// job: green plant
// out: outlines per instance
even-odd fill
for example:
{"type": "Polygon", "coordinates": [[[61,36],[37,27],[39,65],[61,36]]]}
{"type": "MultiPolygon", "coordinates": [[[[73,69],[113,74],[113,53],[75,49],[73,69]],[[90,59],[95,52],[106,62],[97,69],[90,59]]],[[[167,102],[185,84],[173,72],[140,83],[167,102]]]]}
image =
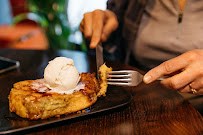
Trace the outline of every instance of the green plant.
{"type": "Polygon", "coordinates": [[[67,4],[68,0],[27,0],[27,7],[29,11],[28,13],[23,13],[16,16],[13,20],[13,24],[19,23],[21,21],[27,19],[35,21],[37,24],[41,26],[45,33],[49,42],[49,48],[52,49],[64,49],[75,50],[76,46],[68,41],[68,38],[71,32],[69,27],[68,26],[68,19],[66,9],[67,11],[67,4]]]}

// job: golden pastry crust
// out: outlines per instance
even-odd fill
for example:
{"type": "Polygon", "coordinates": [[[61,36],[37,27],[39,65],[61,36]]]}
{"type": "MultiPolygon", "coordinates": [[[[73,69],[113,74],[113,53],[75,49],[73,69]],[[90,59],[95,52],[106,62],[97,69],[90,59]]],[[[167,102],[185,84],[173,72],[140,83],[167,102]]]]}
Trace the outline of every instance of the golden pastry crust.
{"type": "Polygon", "coordinates": [[[97,97],[104,96],[107,90],[106,76],[106,72],[112,70],[112,68],[108,68],[105,64],[100,68],[100,80],[95,79],[95,74],[88,73],[84,73],[80,74],[81,78],[79,82],[85,84],[85,88],[71,94],[62,94],[51,92],[47,92],[51,90],[45,85],[45,83],[44,79],[30,80],[23,81],[15,83],[13,88],[11,89],[9,97],[9,108],[11,112],[14,112],[21,117],[31,119],[29,120],[46,119],[52,117],[58,117],[61,115],[73,113],[91,106],[92,105],[97,101],[97,97]]]}
{"type": "Polygon", "coordinates": [[[34,85],[38,85],[38,89],[47,89],[44,91],[49,91],[49,89],[45,86],[44,79],[32,80],[22,81],[14,84],[14,88],[12,88],[12,89],[9,96],[9,107],[11,112],[15,112],[18,115],[24,118],[28,118],[32,120],[40,119],[44,119],[55,116],[57,117],[64,114],[67,114],[79,111],[88,107],[95,103],[97,100],[97,92],[99,91],[96,78],[95,79],[95,74],[86,73],[82,73],[81,75],[80,73],[81,78],[80,82],[84,83],[85,85],[85,89],[81,89],[80,91],[69,94],[47,93],[48,92],[43,93],[36,90],[36,86],[32,86],[34,85]]]}
{"type": "Polygon", "coordinates": [[[100,85],[100,90],[97,94],[98,97],[102,96],[106,96],[106,94],[105,94],[107,90],[108,85],[107,82],[106,72],[108,72],[112,71],[112,68],[110,67],[111,68],[107,67],[104,63],[99,69],[100,76],[99,87],[100,85]]]}

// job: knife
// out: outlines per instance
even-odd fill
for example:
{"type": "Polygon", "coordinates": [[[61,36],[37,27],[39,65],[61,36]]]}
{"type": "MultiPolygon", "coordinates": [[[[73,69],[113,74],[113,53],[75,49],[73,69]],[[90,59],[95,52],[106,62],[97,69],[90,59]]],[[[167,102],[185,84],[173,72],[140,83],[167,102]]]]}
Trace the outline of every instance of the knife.
{"type": "Polygon", "coordinates": [[[103,47],[101,43],[101,42],[97,45],[96,50],[96,57],[97,71],[97,77],[99,80],[99,69],[101,65],[103,65],[104,62],[103,57],[103,47]]]}

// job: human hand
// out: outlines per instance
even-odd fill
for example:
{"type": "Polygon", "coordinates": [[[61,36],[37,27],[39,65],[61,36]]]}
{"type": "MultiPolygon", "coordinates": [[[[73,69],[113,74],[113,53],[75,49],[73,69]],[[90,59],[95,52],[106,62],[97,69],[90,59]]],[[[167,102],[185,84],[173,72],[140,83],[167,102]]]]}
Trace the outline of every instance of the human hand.
{"type": "Polygon", "coordinates": [[[143,81],[148,84],[156,80],[164,75],[168,75],[175,72],[180,71],[180,72],[160,82],[166,87],[166,88],[179,90],[181,92],[190,92],[191,94],[192,90],[190,89],[194,89],[197,91],[192,94],[203,95],[203,49],[198,49],[200,50],[195,50],[189,51],[177,57],[167,61],[152,69],[148,72],[145,75],[143,81]]]}
{"type": "Polygon", "coordinates": [[[103,42],[107,41],[108,38],[111,33],[117,29],[118,25],[118,21],[116,16],[112,11],[108,10],[102,11],[104,10],[96,10],[92,12],[88,12],[84,14],[84,17],[81,22],[79,27],[80,31],[84,34],[85,38],[91,40],[90,43],[90,48],[92,49],[96,48],[97,45],[100,41],[103,42]]]}

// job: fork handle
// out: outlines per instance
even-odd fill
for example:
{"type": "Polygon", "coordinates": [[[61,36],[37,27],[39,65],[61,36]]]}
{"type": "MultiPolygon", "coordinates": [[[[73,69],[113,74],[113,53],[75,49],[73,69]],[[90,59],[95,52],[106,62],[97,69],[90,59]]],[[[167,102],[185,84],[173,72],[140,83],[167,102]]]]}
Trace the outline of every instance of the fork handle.
{"type": "Polygon", "coordinates": [[[157,80],[161,81],[166,79],[170,77],[168,76],[163,76],[157,79],[157,80]]]}

